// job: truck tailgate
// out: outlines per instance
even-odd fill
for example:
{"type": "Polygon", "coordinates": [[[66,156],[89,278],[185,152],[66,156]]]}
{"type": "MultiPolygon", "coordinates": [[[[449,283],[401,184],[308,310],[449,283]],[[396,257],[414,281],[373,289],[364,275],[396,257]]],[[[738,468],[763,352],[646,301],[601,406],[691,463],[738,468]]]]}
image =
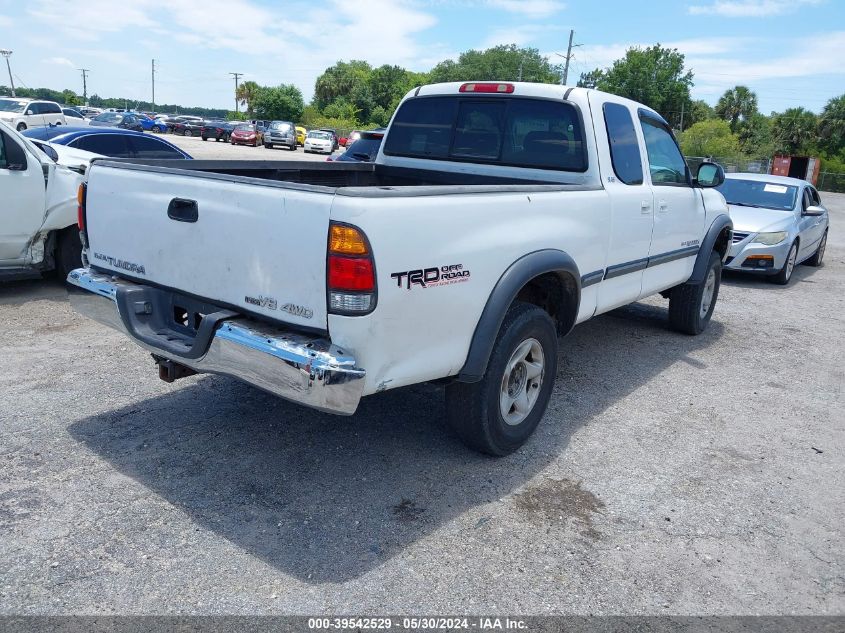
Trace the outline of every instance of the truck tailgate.
{"type": "Polygon", "coordinates": [[[88,255],[91,266],[142,281],[146,281],[215,303],[289,323],[321,329],[327,328],[326,301],[326,248],[332,192],[312,191],[277,183],[179,170],[146,168],[125,164],[95,162],[89,172],[86,205],[86,226],[89,248],[88,255]]]}

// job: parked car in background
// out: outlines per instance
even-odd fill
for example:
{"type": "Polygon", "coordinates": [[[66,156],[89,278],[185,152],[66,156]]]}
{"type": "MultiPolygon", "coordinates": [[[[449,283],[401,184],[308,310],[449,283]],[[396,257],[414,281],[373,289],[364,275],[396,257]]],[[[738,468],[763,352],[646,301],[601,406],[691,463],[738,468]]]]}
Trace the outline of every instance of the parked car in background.
{"type": "Polygon", "coordinates": [[[0,190],[2,194],[2,221],[0,225],[0,279],[5,280],[31,277],[55,269],[64,280],[69,271],[81,265],[81,243],[77,226],[77,191],[90,161],[97,155],[42,142],[34,143],[5,122],[0,121],[0,190]]]}
{"type": "Polygon", "coordinates": [[[335,129],[327,128],[320,128],[316,131],[328,132],[331,136],[333,142],[332,151],[339,149],[339,138],[338,134],[335,129]]]}
{"type": "Polygon", "coordinates": [[[163,138],[136,131],[110,127],[77,127],[64,126],[29,130],[22,134],[32,140],[48,141],[52,144],[65,146],[114,158],[165,159],[192,159],[190,155],[163,138]]]}
{"type": "Polygon", "coordinates": [[[346,137],[340,139],[342,146],[347,147],[359,139],[362,131],[354,130],[346,137]]]}
{"type": "Polygon", "coordinates": [[[296,131],[297,143],[300,147],[304,145],[305,138],[307,134],[307,128],[300,126],[296,126],[295,129],[296,131]]]}
{"type": "Polygon", "coordinates": [[[193,122],[202,123],[204,120],[200,117],[195,116],[191,115],[179,115],[170,117],[165,121],[167,125],[169,131],[174,133],[174,127],[178,124],[188,122],[193,122]]]}
{"type": "Polygon", "coordinates": [[[11,125],[19,132],[29,128],[53,125],[66,125],[66,119],[59,104],[49,101],[13,98],[1,98],[0,103],[0,119],[11,125]]]}
{"type": "Polygon", "coordinates": [[[66,122],[67,125],[76,126],[88,125],[90,120],[86,117],[77,109],[63,106],[62,108],[62,112],[65,116],[66,122]]]}
{"type": "Polygon", "coordinates": [[[203,141],[210,139],[217,141],[221,141],[228,142],[231,134],[237,124],[230,122],[218,121],[216,122],[206,122],[202,127],[200,133],[203,141]]]}
{"type": "Polygon", "coordinates": [[[282,145],[294,152],[297,148],[296,130],[293,123],[289,121],[272,121],[264,134],[264,148],[273,149],[277,145],[282,145]]]}
{"type": "Polygon", "coordinates": [[[169,126],[170,130],[173,134],[185,136],[201,136],[203,128],[206,122],[202,120],[187,119],[189,120],[178,121],[169,126]]]}
{"type": "Polygon", "coordinates": [[[102,113],[102,109],[94,107],[86,106],[80,106],[75,108],[77,110],[83,114],[87,118],[92,118],[102,113]]]}
{"type": "Polygon", "coordinates": [[[143,128],[137,116],[131,113],[111,112],[107,111],[91,119],[89,125],[93,127],[112,127],[131,130],[143,131],[143,128]]]}
{"type": "Polygon", "coordinates": [[[230,135],[230,142],[234,145],[252,145],[257,147],[263,143],[264,133],[264,128],[258,125],[247,123],[242,123],[237,125],[230,135]]]}
{"type": "Polygon", "coordinates": [[[743,173],[726,174],[726,180],[718,189],[726,199],[734,225],[733,238],[725,265],[725,269],[766,275],[770,281],[784,285],[789,283],[795,266],[805,261],[813,266],[820,266],[825,252],[829,222],[829,216],[815,188],[808,182],[800,179],[763,174],[743,173]]]}
{"type": "Polygon", "coordinates": [[[307,133],[304,145],[304,152],[309,153],[313,152],[318,153],[326,153],[330,154],[334,149],[334,139],[329,131],[322,130],[313,130],[307,133]]]}
{"type": "Polygon", "coordinates": [[[155,119],[146,114],[140,113],[134,113],[142,127],[144,131],[151,131],[155,133],[165,133],[167,130],[167,126],[164,122],[155,119]]]}
{"type": "Polygon", "coordinates": [[[357,132],[359,138],[347,146],[346,151],[336,156],[331,156],[326,160],[335,161],[370,162],[375,161],[385,133],[385,128],[381,128],[370,131],[357,132]]]}

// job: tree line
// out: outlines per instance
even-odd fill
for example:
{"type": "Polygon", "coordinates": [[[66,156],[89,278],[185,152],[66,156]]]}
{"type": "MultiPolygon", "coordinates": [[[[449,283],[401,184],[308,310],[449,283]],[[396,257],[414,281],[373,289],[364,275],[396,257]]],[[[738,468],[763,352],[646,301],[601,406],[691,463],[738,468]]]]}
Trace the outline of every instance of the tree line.
{"type": "MultiPolygon", "coordinates": [[[[766,115],[759,111],[756,93],[741,85],[726,91],[715,106],[690,98],[695,74],[685,67],[685,56],[676,49],[658,45],[632,48],[606,68],[598,68],[580,75],[578,86],[595,88],[639,101],[659,112],[676,131],[685,155],[759,159],[779,153],[821,156],[824,170],[845,172],[845,95],[831,99],[819,115],[799,106],[766,115]]],[[[563,69],[533,48],[511,44],[464,52],[455,60],[444,60],[427,72],[414,72],[393,64],[374,67],[362,60],[339,61],[316,78],[312,101],[306,104],[300,90],[291,83],[264,87],[251,80],[239,84],[235,97],[244,109],[238,113],[220,109],[157,104],[156,110],[213,117],[272,119],[291,120],[309,127],[332,127],[342,131],[386,126],[402,97],[416,86],[435,82],[485,80],[560,83],[563,69]]],[[[69,104],[81,103],[81,98],[71,90],[19,89],[21,95],[54,100],[69,104]]],[[[149,102],[92,96],[89,103],[98,107],[122,107],[126,104],[144,110],[153,108],[149,102]]],[[[0,85],[0,94],[9,90],[0,85]]]]}

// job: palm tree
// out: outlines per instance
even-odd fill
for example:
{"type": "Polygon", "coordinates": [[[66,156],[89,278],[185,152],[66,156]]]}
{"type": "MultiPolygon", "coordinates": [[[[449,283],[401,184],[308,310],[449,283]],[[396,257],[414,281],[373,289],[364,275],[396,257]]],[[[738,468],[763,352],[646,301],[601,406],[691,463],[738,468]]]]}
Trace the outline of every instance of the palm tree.
{"type": "Polygon", "coordinates": [[[833,154],[838,153],[845,148],[845,95],[830,99],[823,109],[819,119],[818,128],[818,134],[822,147],[833,154]]]}
{"type": "Polygon", "coordinates": [[[717,116],[729,122],[732,131],[736,132],[738,124],[742,121],[746,121],[756,114],[758,106],[756,94],[748,88],[744,86],[737,86],[732,89],[726,91],[719,100],[715,108],[715,112],[717,116]]]}
{"type": "Polygon", "coordinates": [[[246,113],[251,116],[253,112],[255,102],[261,87],[255,81],[245,81],[239,85],[235,96],[237,101],[246,106],[246,113]]]}

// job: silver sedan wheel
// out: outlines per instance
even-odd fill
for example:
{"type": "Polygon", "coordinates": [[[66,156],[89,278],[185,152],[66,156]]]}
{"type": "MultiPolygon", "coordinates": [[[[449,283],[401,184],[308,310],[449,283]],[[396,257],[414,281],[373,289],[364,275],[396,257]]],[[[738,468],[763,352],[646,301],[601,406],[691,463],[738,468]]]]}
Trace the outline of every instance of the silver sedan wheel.
{"type": "Polygon", "coordinates": [[[790,279],[794,269],[797,256],[797,244],[793,244],[789,252],[786,264],[786,273],[785,278],[787,282],[790,279]]]}
{"type": "Polygon", "coordinates": [[[518,345],[507,364],[502,379],[500,395],[500,409],[502,417],[506,424],[513,426],[520,424],[528,417],[537,401],[544,377],[545,361],[542,347],[539,341],[530,337],[518,345]]]}
{"type": "Polygon", "coordinates": [[[702,295],[700,314],[701,318],[705,318],[710,309],[713,300],[716,284],[716,273],[715,269],[711,268],[706,279],[702,295]]]}

